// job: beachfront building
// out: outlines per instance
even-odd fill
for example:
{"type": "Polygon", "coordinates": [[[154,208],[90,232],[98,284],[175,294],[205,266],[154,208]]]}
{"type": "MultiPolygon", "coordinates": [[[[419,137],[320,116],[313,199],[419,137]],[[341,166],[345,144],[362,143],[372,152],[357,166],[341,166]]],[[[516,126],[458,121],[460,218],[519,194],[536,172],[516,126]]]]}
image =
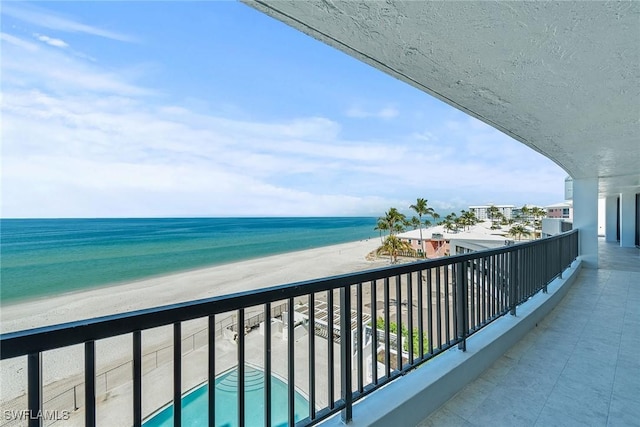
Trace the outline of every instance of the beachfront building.
{"type": "Polygon", "coordinates": [[[449,254],[449,246],[448,233],[445,233],[443,226],[439,225],[440,226],[430,227],[422,230],[422,241],[421,238],[421,231],[418,229],[400,233],[396,236],[401,240],[407,242],[418,255],[424,254],[426,258],[433,258],[443,256],[449,254]]]}
{"type": "Polygon", "coordinates": [[[522,223],[534,223],[536,217],[532,214],[531,209],[534,208],[538,208],[544,211],[543,207],[531,205],[526,205],[529,210],[523,212],[523,207],[514,208],[512,212],[513,218],[515,220],[522,223]]]}
{"type": "Polygon", "coordinates": [[[563,202],[551,205],[546,206],[545,208],[547,212],[547,218],[554,218],[573,219],[573,207],[571,201],[563,202]]]}
{"type": "Polygon", "coordinates": [[[497,212],[503,216],[506,220],[512,219],[513,210],[515,209],[515,205],[500,205],[488,204],[486,205],[481,205],[469,206],[469,210],[473,212],[478,220],[482,221],[490,219],[489,208],[493,207],[497,208],[497,212]]]}
{"type": "MultiPolygon", "coordinates": [[[[265,338],[253,341],[257,334],[237,333],[237,341],[221,341],[208,329],[208,352],[195,352],[213,385],[221,348],[227,348],[239,371],[236,378],[239,425],[244,423],[246,362],[261,363],[268,378],[274,362],[285,370],[288,424],[359,425],[490,425],[498,420],[507,425],[634,425],[640,417],[638,387],[640,340],[634,322],[640,314],[640,193],[640,101],[640,45],[637,41],[639,2],[374,2],[357,0],[344,2],[254,1],[245,3],[482,121],[553,160],[572,176],[573,231],[550,238],[484,251],[254,291],[37,330],[2,335],[2,358],[26,357],[27,408],[34,415],[42,408],[42,354],[54,348],[77,345],[84,354],[86,366],[79,413],[90,427],[96,424],[96,392],[106,381],[96,382],[96,344],[113,335],[130,340],[132,359],[126,374],[133,380],[113,395],[127,396],[133,425],[142,425],[142,334],[161,325],[169,329],[174,343],[172,368],[162,378],[171,383],[176,420],[180,420],[182,389],[182,325],[197,318],[212,326],[215,317],[230,311],[241,326],[250,308],[269,314],[279,300],[287,304],[287,337],[294,337],[294,305],[299,298],[313,305],[320,296],[340,310],[340,340],[315,340],[316,334],[304,334],[298,342],[288,339],[284,349],[265,338]],[[368,382],[363,357],[352,359],[351,346],[362,348],[365,310],[384,312],[385,336],[372,335],[371,353],[377,352],[379,340],[386,340],[381,372],[375,362],[368,382]],[[390,355],[391,319],[429,341],[407,339],[407,359],[390,355]],[[606,228],[604,241],[597,238],[598,197],[605,199],[606,228]],[[301,387],[310,403],[302,415],[295,413],[294,397],[301,387]],[[354,336],[349,322],[352,309],[357,315],[354,336]]],[[[43,419],[34,419],[29,425],[39,426],[43,419]]],[[[272,393],[263,393],[268,404],[272,393]]]]}
{"type": "Polygon", "coordinates": [[[412,248],[419,254],[424,250],[426,258],[436,258],[456,254],[460,254],[499,247],[513,243],[512,237],[508,237],[508,228],[504,229],[492,230],[490,221],[482,221],[471,227],[455,231],[446,229],[444,225],[439,225],[422,230],[423,240],[420,240],[420,230],[413,230],[398,234],[398,238],[410,244],[412,248]]]}

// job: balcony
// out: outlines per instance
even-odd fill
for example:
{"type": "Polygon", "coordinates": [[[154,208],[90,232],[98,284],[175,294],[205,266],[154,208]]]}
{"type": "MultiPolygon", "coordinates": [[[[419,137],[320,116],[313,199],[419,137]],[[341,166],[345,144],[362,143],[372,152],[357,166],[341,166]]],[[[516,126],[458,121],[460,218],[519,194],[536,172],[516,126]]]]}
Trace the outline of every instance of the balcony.
{"type": "Polygon", "coordinates": [[[600,238],[598,248],[600,269],[583,269],[566,296],[551,313],[489,368],[430,416],[418,424],[422,427],[448,425],[462,426],[501,425],[553,426],[588,425],[611,426],[636,425],[640,417],[640,288],[640,251],[636,248],[624,248],[600,238]]]}
{"type": "MultiPolygon", "coordinates": [[[[277,410],[285,407],[283,418],[272,424],[307,425],[348,421],[357,425],[371,424],[373,414],[381,425],[403,411],[403,403],[396,405],[385,395],[397,388],[415,396],[406,402],[420,402],[425,388],[412,386],[426,372],[444,372],[439,368],[461,358],[477,361],[472,343],[503,333],[504,321],[527,327],[530,300],[537,300],[541,291],[550,293],[542,299],[558,300],[562,294],[551,288],[568,288],[577,264],[578,234],[574,231],[560,236],[498,249],[414,263],[157,308],[2,335],[0,339],[2,359],[26,358],[25,392],[4,404],[6,425],[23,424],[27,418],[30,425],[49,425],[61,416],[67,425],[124,424],[140,425],[164,405],[174,410],[174,425],[189,424],[187,410],[174,404],[203,383],[216,384],[220,376],[234,378],[238,411],[231,415],[238,426],[250,423],[248,409],[257,403],[245,401],[259,370],[261,378],[277,377],[285,382],[285,405],[274,406],[275,394],[268,380],[259,384],[264,410],[258,423],[268,425],[277,410]],[[60,358],[59,348],[74,348],[84,353],[84,364],[76,378],[49,381],[43,359],[60,358]],[[128,341],[129,356],[122,364],[105,368],[98,363],[114,339],[128,341]],[[156,335],[168,341],[169,346],[148,346],[156,335]],[[298,394],[309,401],[303,409],[295,404],[298,394]],[[387,414],[366,410],[372,404],[387,414]]],[[[442,403],[465,377],[446,381],[422,408],[442,403]]],[[[204,410],[213,426],[218,397],[224,392],[213,386],[205,396],[204,410]]],[[[413,412],[415,425],[427,413],[413,412]]],[[[494,359],[483,356],[485,362],[473,364],[478,368],[494,359]]]]}

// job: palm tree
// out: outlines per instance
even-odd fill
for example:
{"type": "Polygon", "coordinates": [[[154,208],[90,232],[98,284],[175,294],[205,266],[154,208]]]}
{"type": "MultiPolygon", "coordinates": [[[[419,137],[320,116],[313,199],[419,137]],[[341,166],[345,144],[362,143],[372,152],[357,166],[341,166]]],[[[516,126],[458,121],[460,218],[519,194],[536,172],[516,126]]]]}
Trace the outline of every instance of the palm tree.
{"type": "Polygon", "coordinates": [[[460,219],[460,223],[463,227],[467,226],[467,230],[478,222],[475,212],[471,211],[461,210],[461,214],[459,218],[460,219]]]}
{"type": "Polygon", "coordinates": [[[524,204],[520,210],[521,212],[521,219],[522,223],[526,225],[527,224],[529,223],[529,216],[531,215],[531,211],[529,207],[525,204],[525,206],[524,204]]]}
{"type": "Polygon", "coordinates": [[[523,216],[519,213],[513,217],[513,221],[515,222],[522,223],[524,222],[524,220],[523,216]]]}
{"type": "Polygon", "coordinates": [[[543,218],[547,216],[547,211],[544,209],[536,206],[530,209],[530,213],[534,218],[534,230],[537,234],[539,229],[541,235],[542,219],[543,218]]]}
{"type": "Polygon", "coordinates": [[[383,219],[387,224],[391,235],[404,231],[404,225],[406,221],[406,216],[398,211],[396,208],[391,207],[385,214],[383,219]]]}
{"type": "Polygon", "coordinates": [[[374,230],[378,230],[380,235],[381,243],[383,243],[383,239],[382,234],[383,231],[387,231],[389,230],[388,223],[382,218],[378,218],[376,227],[374,227],[374,230]]]}
{"type": "Polygon", "coordinates": [[[392,234],[399,234],[405,231],[406,227],[407,221],[404,221],[400,222],[395,222],[392,228],[392,234]]]}
{"type": "Polygon", "coordinates": [[[400,239],[396,236],[392,234],[387,237],[384,241],[382,245],[376,251],[376,255],[384,254],[388,254],[390,257],[390,263],[393,264],[397,262],[398,256],[400,252],[406,252],[415,253],[415,252],[409,243],[400,239]]]}
{"type": "MultiPolygon", "coordinates": [[[[410,205],[410,209],[414,210],[418,214],[419,222],[421,223],[423,215],[431,215],[435,220],[435,215],[437,215],[433,209],[427,205],[427,200],[422,198],[418,198],[415,204],[410,205]]],[[[424,242],[422,232],[422,223],[420,225],[420,236],[421,248],[423,257],[425,253],[424,242]]]]}
{"type": "MultiPolygon", "coordinates": [[[[419,228],[420,226],[421,228],[422,223],[418,217],[414,216],[408,221],[408,225],[412,226],[414,230],[419,228]]],[[[421,237],[422,239],[422,235],[421,233],[421,237]]]]}
{"type": "Polygon", "coordinates": [[[455,225],[451,220],[447,219],[446,219],[440,224],[442,224],[445,231],[452,231],[455,225]]]}
{"type": "Polygon", "coordinates": [[[386,212],[384,216],[377,219],[377,224],[374,230],[380,230],[381,243],[382,241],[382,231],[384,230],[389,232],[389,235],[400,232],[404,231],[404,224],[406,223],[406,219],[405,215],[400,213],[397,209],[392,207],[386,212]]]}
{"type": "Polygon", "coordinates": [[[501,213],[499,209],[495,206],[491,204],[487,210],[487,215],[491,221],[492,223],[492,230],[496,225],[494,220],[499,217],[501,213]]]}
{"type": "Polygon", "coordinates": [[[514,226],[510,229],[508,234],[514,237],[517,237],[519,241],[523,235],[525,236],[529,236],[530,232],[522,225],[519,224],[514,226]]]}
{"type": "Polygon", "coordinates": [[[443,223],[445,230],[452,231],[458,231],[459,222],[459,218],[457,217],[455,213],[452,212],[446,216],[444,221],[443,222],[443,223]]]}

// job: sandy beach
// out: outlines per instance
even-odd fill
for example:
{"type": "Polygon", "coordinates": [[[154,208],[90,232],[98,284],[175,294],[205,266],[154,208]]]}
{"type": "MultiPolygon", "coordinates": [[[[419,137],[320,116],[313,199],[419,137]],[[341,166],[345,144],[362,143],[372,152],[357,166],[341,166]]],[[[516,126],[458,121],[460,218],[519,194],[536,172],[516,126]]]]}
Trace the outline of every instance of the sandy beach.
{"type": "Polygon", "coordinates": [[[21,330],[170,304],[306,280],[364,270],[388,265],[388,259],[366,261],[365,256],[380,245],[378,238],[271,256],[157,277],[114,286],[109,286],[3,306],[0,315],[0,329],[2,333],[21,330]]]}
{"type": "MultiPolygon", "coordinates": [[[[174,274],[118,285],[46,298],[5,306],[0,313],[1,329],[3,333],[163,305],[317,278],[364,270],[388,265],[388,259],[382,258],[372,261],[367,260],[365,256],[381,244],[378,239],[365,240],[272,256],[174,274]]],[[[81,374],[83,367],[83,355],[81,345],[48,353],[44,356],[44,380],[46,384],[81,374]]],[[[5,402],[24,393],[26,364],[25,358],[19,358],[1,362],[1,400],[5,402]]],[[[108,366],[130,358],[131,337],[119,337],[96,343],[100,366],[108,366]]],[[[145,334],[145,345],[150,347],[166,339],[166,330],[154,338],[154,334],[145,334]]],[[[199,325],[185,326],[185,335],[190,330],[196,331],[199,325]]]]}

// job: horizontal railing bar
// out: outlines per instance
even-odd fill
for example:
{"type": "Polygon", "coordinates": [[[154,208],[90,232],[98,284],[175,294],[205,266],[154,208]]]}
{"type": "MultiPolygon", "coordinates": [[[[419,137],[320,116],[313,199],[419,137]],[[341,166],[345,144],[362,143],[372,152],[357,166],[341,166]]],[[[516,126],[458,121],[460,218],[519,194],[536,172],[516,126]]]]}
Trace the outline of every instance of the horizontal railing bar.
{"type": "Polygon", "coordinates": [[[428,260],[424,260],[398,266],[390,266],[361,272],[310,280],[221,296],[135,311],[9,333],[0,335],[0,360],[6,359],[68,346],[131,333],[137,330],[143,330],[213,315],[284,299],[305,296],[311,293],[326,291],[361,282],[368,282],[413,272],[487,257],[492,255],[520,251],[527,247],[545,244],[575,234],[577,229],[563,234],[533,241],[500,248],[428,260]]]}

